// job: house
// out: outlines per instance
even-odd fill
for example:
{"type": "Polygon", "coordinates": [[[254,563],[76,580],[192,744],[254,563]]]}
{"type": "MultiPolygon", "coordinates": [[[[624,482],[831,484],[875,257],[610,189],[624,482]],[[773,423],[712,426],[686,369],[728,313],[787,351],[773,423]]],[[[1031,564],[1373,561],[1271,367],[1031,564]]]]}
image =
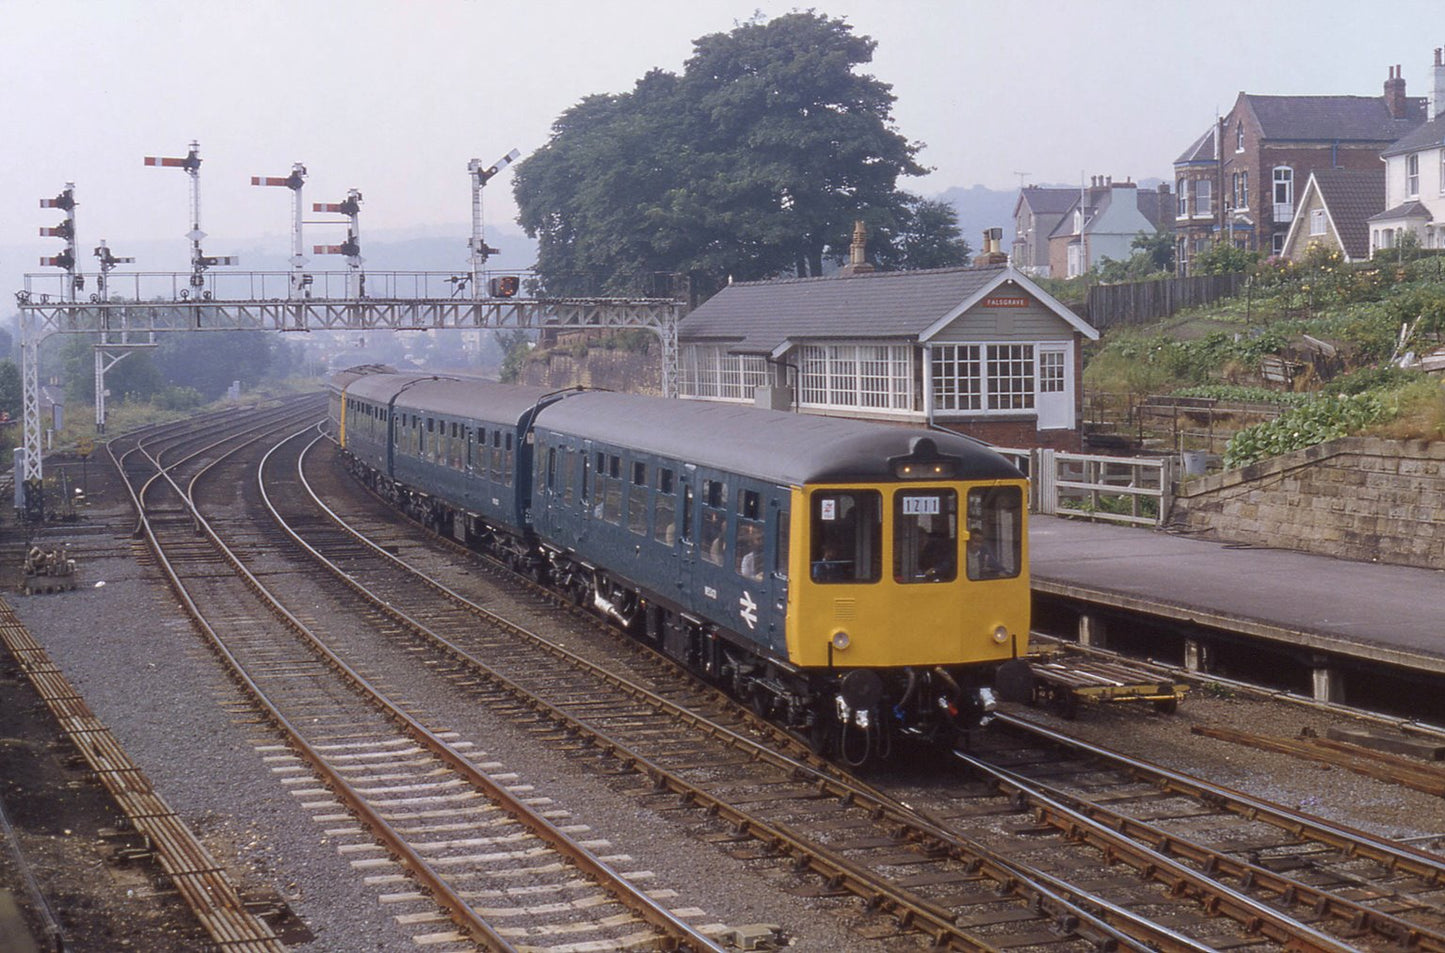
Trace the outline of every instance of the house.
{"type": "Polygon", "coordinates": [[[1107,258],[1119,261],[1128,260],[1135,252],[1133,242],[1140,233],[1151,235],[1162,228],[1168,231],[1172,225],[1172,205],[1167,184],[1156,190],[1141,190],[1130,180],[1116,184],[1109,176],[1094,176],[1088,189],[1081,189],[1074,193],[1070,205],[1048,238],[1050,275],[1056,278],[1072,278],[1086,274],[1107,258]]]}
{"type": "Polygon", "coordinates": [[[1434,50],[1433,85],[1428,121],[1382,152],[1385,165],[1385,207],[1370,219],[1370,247],[1372,252],[1396,247],[1402,234],[1412,233],[1421,247],[1445,249],[1445,63],[1442,59],[1442,49],[1434,50]]]}
{"type": "Polygon", "coordinates": [[[1283,258],[1299,261],[1313,244],[1340,250],[1346,262],[1359,262],[1371,257],[1369,219],[1385,205],[1385,170],[1360,171],[1331,169],[1312,171],[1300,196],[1297,212],[1287,234],[1281,253],[1283,258]]]}
{"type": "Polygon", "coordinates": [[[812,414],[844,416],[918,425],[936,425],[1008,446],[1076,449],[1080,444],[1082,341],[1097,339],[1099,333],[1013,266],[855,273],[821,277],[730,284],[687,316],[679,327],[681,398],[745,402],[812,414]]]}
{"type": "Polygon", "coordinates": [[[1015,268],[1032,277],[1049,277],[1049,236],[1078,198],[1079,189],[1032,186],[1020,189],[1014,212],[1014,237],[1009,257],[1015,268]]]}
{"type": "Polygon", "coordinates": [[[1294,219],[1299,192],[1312,171],[1335,169],[1362,171],[1378,169],[1380,153],[1412,132],[1427,120],[1425,97],[1408,97],[1399,66],[1391,67],[1381,96],[1267,96],[1241,92],[1231,110],[1175,161],[1177,202],[1175,224],[1180,273],[1187,274],[1194,255],[1216,240],[1226,240],[1245,248],[1279,255],[1294,219]]]}

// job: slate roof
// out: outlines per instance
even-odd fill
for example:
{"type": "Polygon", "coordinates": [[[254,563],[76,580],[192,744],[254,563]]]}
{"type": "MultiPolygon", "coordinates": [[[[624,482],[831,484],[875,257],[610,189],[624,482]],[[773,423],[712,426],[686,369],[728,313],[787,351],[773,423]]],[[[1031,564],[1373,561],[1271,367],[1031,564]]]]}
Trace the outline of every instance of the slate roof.
{"type": "Polygon", "coordinates": [[[1430,221],[1434,218],[1429,208],[1416,200],[1411,200],[1371,216],[1368,221],[1384,221],[1414,218],[1430,221]]]}
{"type": "Polygon", "coordinates": [[[771,354],[789,342],[804,340],[916,340],[979,294],[1008,278],[1059,312],[1061,319],[1093,335],[1095,331],[1010,266],[977,269],[959,268],[887,272],[731,284],[686,316],[679,327],[679,339],[684,342],[729,342],[734,353],[771,354]]]}
{"type": "Polygon", "coordinates": [[[1078,195],[1078,190],[1073,188],[1063,188],[1031,186],[1020,190],[1020,202],[1028,205],[1035,214],[1063,214],[1071,208],[1078,195]]]}
{"type": "Polygon", "coordinates": [[[1369,257],[1369,219],[1385,202],[1386,186],[1384,170],[1356,171],[1330,169],[1313,171],[1311,179],[1320,196],[1346,254],[1351,260],[1362,260],[1369,257]]]}
{"type": "Polygon", "coordinates": [[[1153,189],[1140,189],[1138,193],[1138,209],[1157,230],[1170,228],[1175,217],[1177,205],[1177,197],[1171,192],[1163,192],[1153,189]]]}
{"type": "Polygon", "coordinates": [[[1433,119],[1425,123],[1406,135],[1383,152],[1382,156],[1393,156],[1440,146],[1445,143],[1445,112],[1433,119]]]}
{"type": "Polygon", "coordinates": [[[1175,160],[1175,165],[1203,162],[1212,162],[1217,158],[1215,148],[1215,132],[1212,126],[1175,160]]]}
{"type": "Polygon", "coordinates": [[[1264,139],[1279,141],[1376,141],[1394,144],[1425,121],[1426,101],[1424,97],[1407,97],[1406,117],[1398,120],[1391,117],[1383,97],[1343,96],[1272,96],[1241,93],[1260,125],[1264,139]]]}

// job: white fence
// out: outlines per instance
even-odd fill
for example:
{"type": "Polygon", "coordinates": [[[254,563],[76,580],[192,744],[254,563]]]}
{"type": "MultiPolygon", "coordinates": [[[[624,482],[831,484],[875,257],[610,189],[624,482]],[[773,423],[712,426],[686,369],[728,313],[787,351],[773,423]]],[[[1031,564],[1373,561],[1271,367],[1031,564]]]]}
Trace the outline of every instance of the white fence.
{"type": "Polygon", "coordinates": [[[1175,456],[1151,457],[1122,457],[1073,453],[1048,449],[1023,450],[999,449],[1013,460],[1031,479],[1030,509],[1037,513],[1152,526],[1158,525],[1168,518],[1177,464],[1175,456]]]}

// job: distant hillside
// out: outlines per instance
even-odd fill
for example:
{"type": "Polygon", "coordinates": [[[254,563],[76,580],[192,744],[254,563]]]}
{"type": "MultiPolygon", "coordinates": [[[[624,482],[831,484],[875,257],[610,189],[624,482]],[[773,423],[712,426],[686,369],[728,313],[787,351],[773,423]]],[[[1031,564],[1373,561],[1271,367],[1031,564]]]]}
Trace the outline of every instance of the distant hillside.
{"type": "Polygon", "coordinates": [[[961,234],[975,254],[981,250],[984,230],[995,227],[1003,228],[1002,248],[1007,252],[1013,240],[1013,213],[1018,195],[1017,190],[994,190],[981,185],[975,185],[969,188],[954,187],[933,198],[952,205],[957,212],[961,234]]]}

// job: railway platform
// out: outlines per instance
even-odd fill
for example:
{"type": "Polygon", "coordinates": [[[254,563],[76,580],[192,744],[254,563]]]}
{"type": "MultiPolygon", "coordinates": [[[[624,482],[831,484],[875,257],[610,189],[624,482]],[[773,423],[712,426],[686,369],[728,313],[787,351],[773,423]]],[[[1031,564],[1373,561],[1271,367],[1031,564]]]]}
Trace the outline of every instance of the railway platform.
{"type": "MultiPolygon", "coordinates": [[[[1313,674],[1314,697],[1336,701],[1341,687],[1337,667],[1351,661],[1398,667],[1445,676],[1445,571],[1351,561],[1281,549],[1254,548],[1121,526],[1037,515],[1030,518],[1030,554],[1035,595],[1058,597],[1086,607],[1080,618],[1080,641],[1091,640],[1089,608],[1137,613],[1190,626],[1207,627],[1283,647],[1319,653],[1313,674]]],[[[1186,644],[1186,666],[1204,667],[1186,644]]]]}

